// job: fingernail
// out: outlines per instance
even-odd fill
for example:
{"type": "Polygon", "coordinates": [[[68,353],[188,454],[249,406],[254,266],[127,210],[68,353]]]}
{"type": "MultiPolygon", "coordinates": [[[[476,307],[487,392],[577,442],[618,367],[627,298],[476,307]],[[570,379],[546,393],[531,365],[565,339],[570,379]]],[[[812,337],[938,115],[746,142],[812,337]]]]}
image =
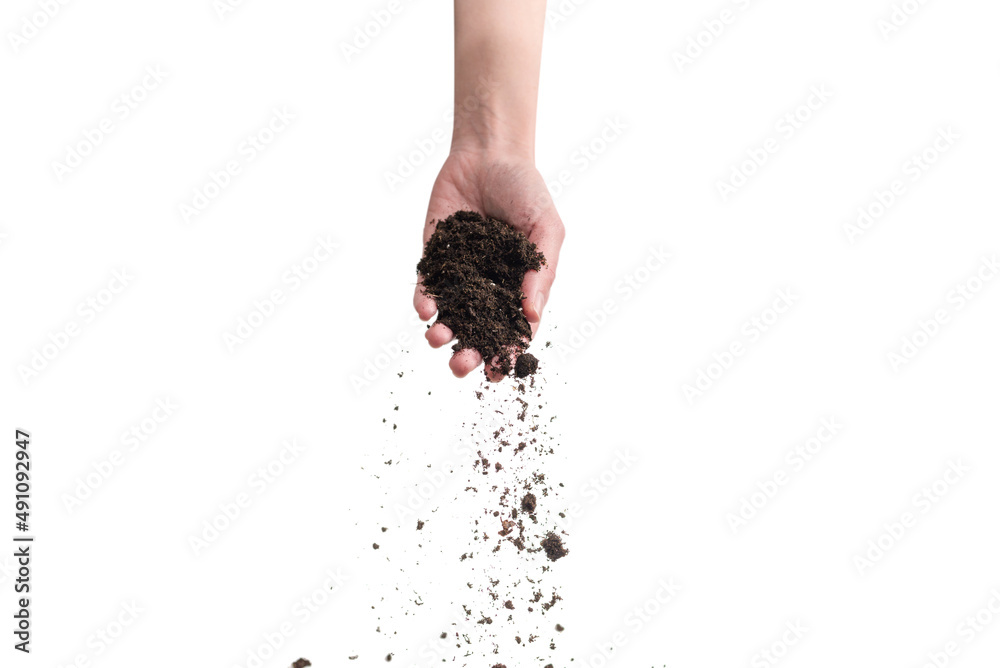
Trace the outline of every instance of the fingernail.
{"type": "Polygon", "coordinates": [[[536,294],[533,304],[536,312],[539,318],[540,318],[545,305],[546,297],[543,292],[539,291],[536,294]]]}

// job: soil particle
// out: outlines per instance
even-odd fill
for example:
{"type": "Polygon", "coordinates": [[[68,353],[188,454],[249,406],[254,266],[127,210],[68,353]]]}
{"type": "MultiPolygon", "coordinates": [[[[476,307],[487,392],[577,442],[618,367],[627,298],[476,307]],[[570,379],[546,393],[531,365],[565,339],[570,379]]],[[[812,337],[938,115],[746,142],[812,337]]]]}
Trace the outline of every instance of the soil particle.
{"type": "Polygon", "coordinates": [[[416,529],[421,531],[424,525],[424,521],[420,520],[417,521],[416,529]]]}
{"type": "Polygon", "coordinates": [[[292,664],[292,668],[306,668],[312,665],[310,661],[301,657],[292,664]]]}
{"type": "Polygon", "coordinates": [[[549,532],[545,538],[540,542],[549,560],[555,561],[567,555],[569,551],[563,544],[561,537],[553,532],[549,532]]]}
{"type": "Polygon", "coordinates": [[[486,367],[504,375],[511,372],[511,355],[519,355],[526,349],[531,336],[531,329],[521,308],[522,296],[521,287],[526,271],[539,270],[546,260],[526,236],[503,222],[468,211],[460,211],[437,223],[417,267],[426,294],[435,300],[439,312],[437,320],[450,328],[458,340],[452,350],[475,349],[487,362],[486,367]]]}
{"type": "Polygon", "coordinates": [[[533,355],[529,353],[524,353],[518,357],[515,366],[515,374],[517,378],[524,378],[535,373],[537,371],[539,364],[538,359],[533,355]]]}
{"type": "Polygon", "coordinates": [[[521,505],[521,510],[529,515],[535,512],[537,503],[536,496],[532,493],[527,493],[522,500],[521,505]]]}

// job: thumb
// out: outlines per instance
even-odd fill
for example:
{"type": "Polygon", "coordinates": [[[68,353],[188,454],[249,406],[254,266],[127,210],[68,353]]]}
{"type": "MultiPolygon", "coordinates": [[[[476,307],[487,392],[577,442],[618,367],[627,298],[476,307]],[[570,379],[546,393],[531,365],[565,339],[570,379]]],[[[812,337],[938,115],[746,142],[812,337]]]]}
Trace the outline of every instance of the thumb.
{"type": "Polygon", "coordinates": [[[523,299],[522,308],[529,323],[535,325],[539,323],[555,279],[560,250],[565,236],[565,229],[557,214],[554,214],[554,218],[549,222],[537,225],[533,228],[529,238],[545,257],[545,264],[537,271],[530,271],[526,274],[522,285],[523,299]]]}

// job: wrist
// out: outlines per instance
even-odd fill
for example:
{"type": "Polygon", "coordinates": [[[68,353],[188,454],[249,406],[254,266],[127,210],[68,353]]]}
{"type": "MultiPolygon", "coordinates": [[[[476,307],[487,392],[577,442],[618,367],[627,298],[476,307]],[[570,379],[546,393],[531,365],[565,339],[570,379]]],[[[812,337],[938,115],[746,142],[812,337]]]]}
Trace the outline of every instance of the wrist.
{"type": "Polygon", "coordinates": [[[534,163],[535,121],[546,0],[517,0],[498,2],[494,0],[455,0],[455,102],[452,153],[496,154],[534,163]]]}
{"type": "Polygon", "coordinates": [[[454,126],[451,145],[451,152],[496,154],[535,162],[535,96],[521,84],[512,90],[503,77],[480,75],[475,82],[459,80],[455,92],[454,126]]]}
{"type": "Polygon", "coordinates": [[[460,132],[456,126],[450,149],[451,154],[473,155],[487,158],[512,160],[534,164],[534,147],[530,142],[519,139],[516,135],[512,136],[504,133],[495,133],[489,130],[474,131],[466,129],[460,132]]]}

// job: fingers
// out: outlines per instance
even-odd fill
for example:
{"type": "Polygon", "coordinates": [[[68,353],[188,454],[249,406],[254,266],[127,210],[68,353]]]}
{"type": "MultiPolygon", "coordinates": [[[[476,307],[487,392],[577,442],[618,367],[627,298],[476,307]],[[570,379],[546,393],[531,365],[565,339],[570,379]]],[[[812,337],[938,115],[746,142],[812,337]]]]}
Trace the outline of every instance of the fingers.
{"type": "Polygon", "coordinates": [[[421,320],[426,321],[433,317],[437,310],[435,301],[424,292],[422,278],[418,278],[418,282],[415,289],[413,301],[414,307],[418,314],[421,320]]]}
{"type": "MultiPolygon", "coordinates": [[[[480,365],[483,361],[481,354],[471,349],[463,349],[453,355],[450,361],[449,365],[455,375],[460,378],[465,376],[480,365]]],[[[447,326],[438,322],[428,329],[425,336],[432,348],[439,348],[454,340],[454,334],[447,326]]],[[[492,382],[501,382],[506,376],[495,369],[499,362],[498,358],[494,357],[492,363],[486,370],[486,376],[492,382]]]]}
{"type": "Polygon", "coordinates": [[[529,321],[529,325],[531,332],[531,340],[533,340],[540,326],[539,322],[530,323],[529,321]]]}
{"type": "MultiPolygon", "coordinates": [[[[428,321],[433,317],[437,310],[436,304],[433,299],[426,294],[423,287],[423,277],[418,275],[418,281],[415,289],[413,301],[414,307],[422,321],[428,321]]],[[[441,219],[435,210],[433,200],[423,229],[422,242],[422,249],[431,237],[436,226],[436,222],[441,219]]]]}
{"type": "Polygon", "coordinates": [[[486,376],[490,382],[496,383],[502,381],[506,376],[506,375],[498,371],[497,367],[499,364],[499,357],[495,357],[491,360],[491,364],[485,369],[486,376]]]}
{"type": "MultiPolygon", "coordinates": [[[[565,231],[562,222],[554,211],[551,219],[536,225],[529,236],[546,258],[546,264],[538,271],[528,271],[522,285],[522,291],[525,297],[522,303],[522,308],[529,323],[535,326],[539,323],[555,279],[560,250],[565,236],[565,231]]],[[[533,335],[537,328],[533,326],[532,331],[533,335]]]]}
{"type": "Polygon", "coordinates": [[[565,230],[545,182],[533,167],[501,165],[489,172],[493,188],[488,192],[485,213],[506,221],[514,228],[527,233],[529,238],[545,256],[546,264],[538,271],[528,272],[522,284],[524,296],[521,306],[529,323],[538,324],[548,299],[555,277],[559,254],[565,235],[565,230]]]}
{"type": "Polygon", "coordinates": [[[426,331],[425,336],[432,348],[439,348],[454,340],[454,333],[445,325],[439,322],[437,322],[426,331]]]}
{"type": "MultiPolygon", "coordinates": [[[[463,378],[476,369],[483,363],[483,359],[480,353],[472,349],[462,349],[454,354],[449,363],[450,368],[456,377],[463,378]]],[[[498,358],[494,357],[492,363],[485,370],[487,379],[495,383],[503,380],[507,376],[494,368],[498,362],[498,358]]]]}
{"type": "Polygon", "coordinates": [[[481,356],[477,351],[470,349],[462,349],[454,354],[449,362],[449,366],[456,377],[463,378],[480,365],[483,361],[481,356]]]}
{"type": "MultiPolygon", "coordinates": [[[[425,247],[436,227],[437,222],[444,219],[458,209],[452,208],[455,204],[450,198],[440,194],[439,190],[447,190],[440,184],[436,184],[429,205],[423,228],[421,248],[425,247]]],[[[424,292],[422,284],[422,277],[418,277],[418,282],[415,289],[413,303],[415,309],[422,320],[426,321],[433,317],[437,310],[434,300],[424,292]]]]}

